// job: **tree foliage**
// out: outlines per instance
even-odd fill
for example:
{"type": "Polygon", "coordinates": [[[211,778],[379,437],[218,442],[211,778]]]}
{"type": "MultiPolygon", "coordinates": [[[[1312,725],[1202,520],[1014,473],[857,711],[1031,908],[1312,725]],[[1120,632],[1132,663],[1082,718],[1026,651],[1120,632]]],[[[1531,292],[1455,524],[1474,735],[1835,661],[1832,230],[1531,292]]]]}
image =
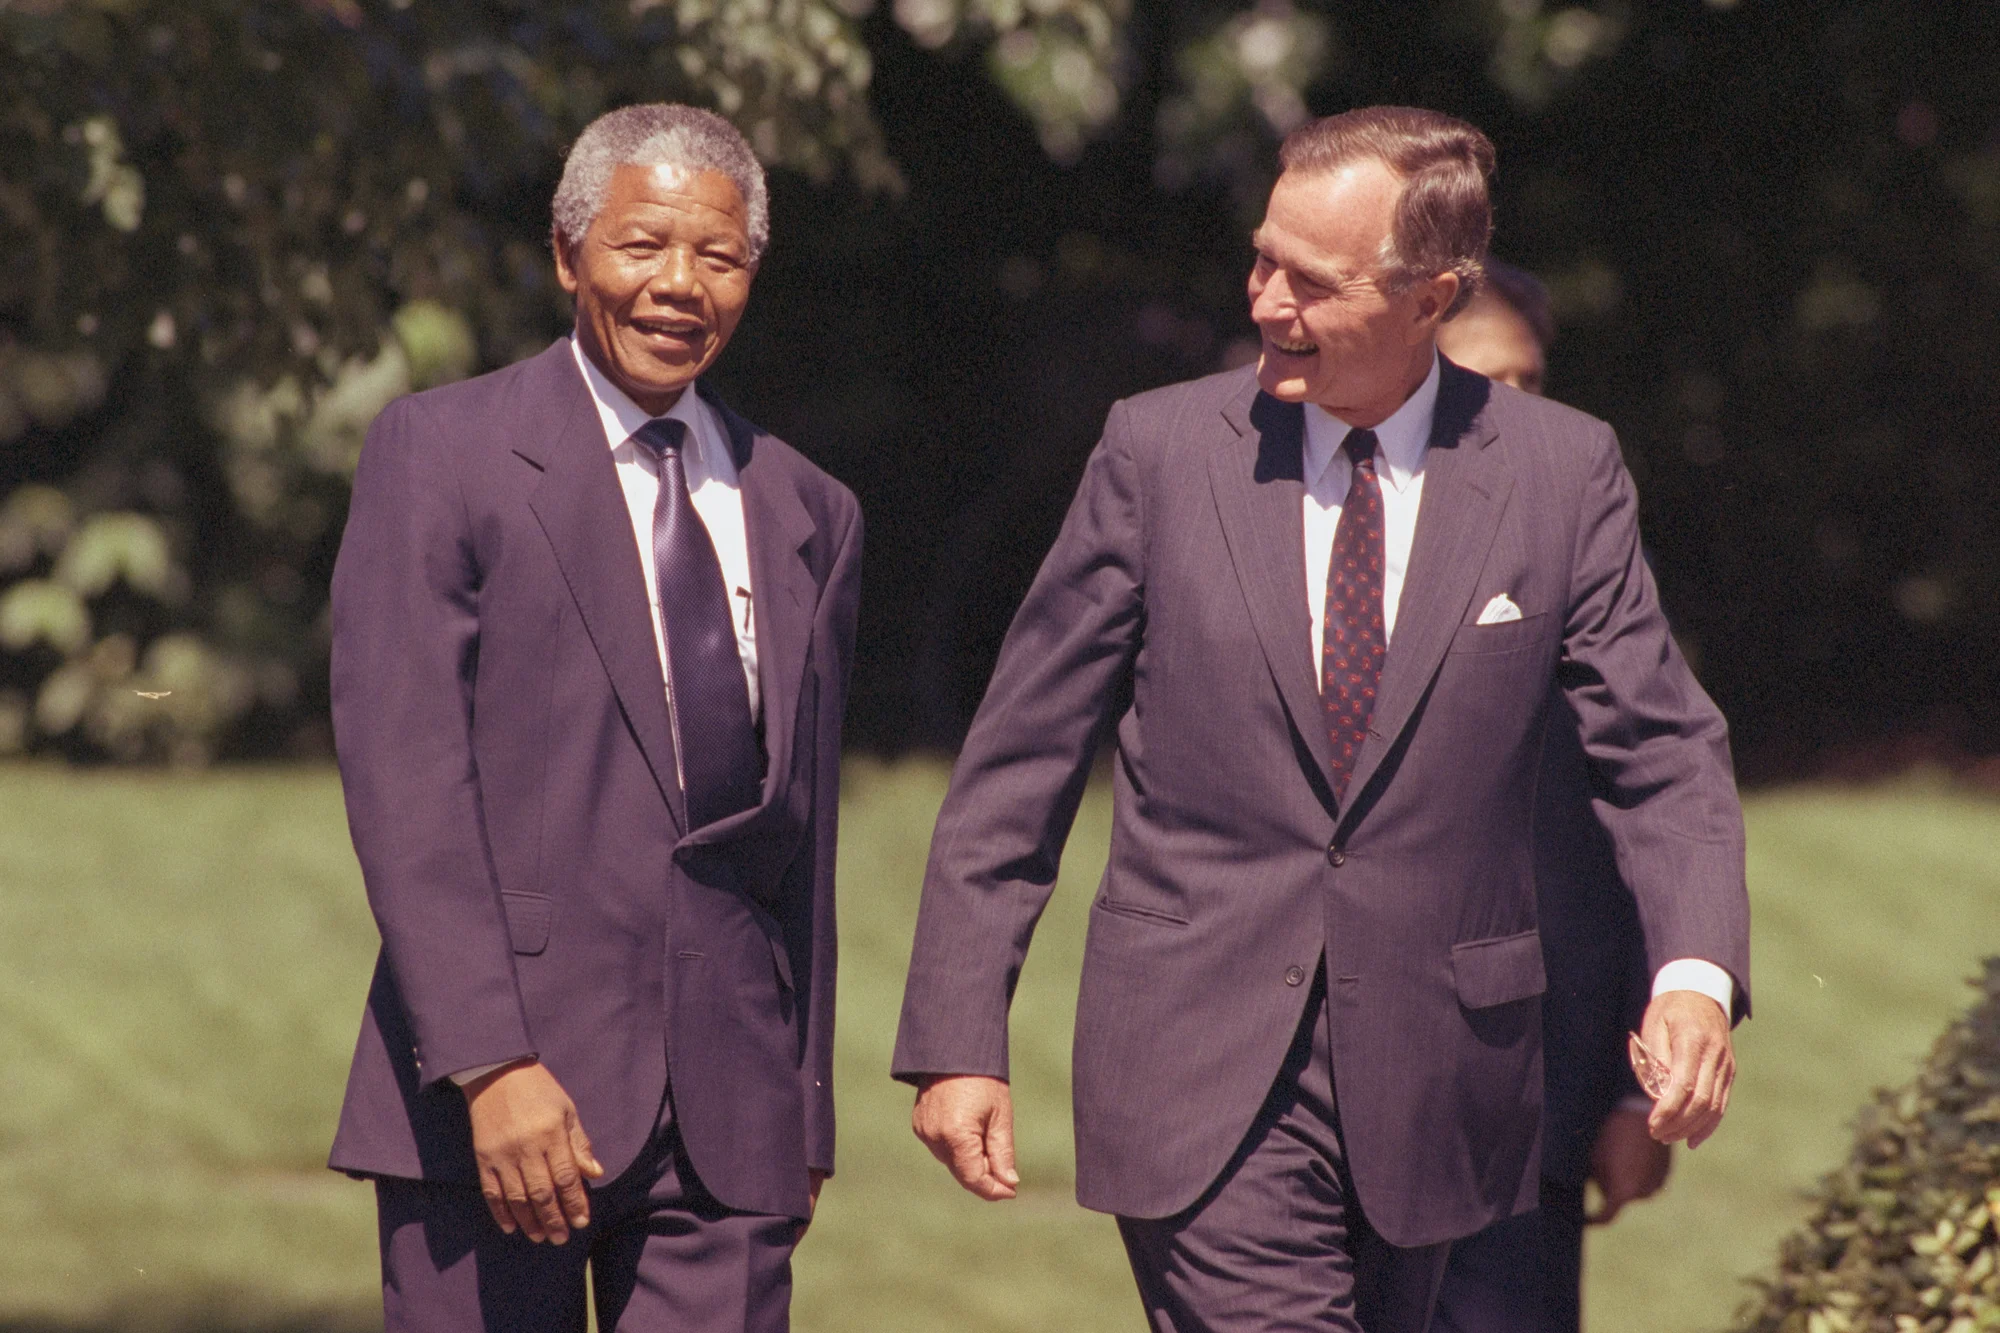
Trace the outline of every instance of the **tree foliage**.
{"type": "MultiPolygon", "coordinates": [[[[20,483],[0,509],[0,752],[50,744],[72,752],[193,757],[303,718],[309,742],[320,704],[324,575],[360,438],[375,411],[393,395],[518,358],[561,327],[565,312],[546,265],[544,202],[564,146],[594,114],[636,98],[706,102],[738,121],[766,160],[820,181],[839,171],[866,192],[901,188],[866,98],[872,63],[858,24],[868,8],[806,0],[611,0],[559,5],[500,0],[15,0],[0,6],[0,207],[7,255],[0,268],[0,441],[14,448],[0,483],[20,483]]],[[[900,0],[894,17],[923,48],[989,51],[992,74],[1033,117],[1050,152],[1068,160],[1117,113],[1126,8],[1121,0],[1024,5],[1014,0],[900,0]]]]}
{"type": "Polygon", "coordinates": [[[840,165],[871,181],[892,173],[863,99],[870,63],[847,15],[815,0],[531,4],[332,0],[48,0],[0,6],[0,212],[7,228],[0,277],[0,439],[17,446],[13,479],[37,481],[0,508],[0,576],[14,580],[0,601],[0,750],[50,742],[80,752],[205,754],[237,725],[315,717],[326,565],[362,431],[395,394],[513,359],[547,338],[563,319],[542,242],[550,177],[575,130],[604,108],[641,97],[711,101],[736,116],[768,158],[823,176],[840,165]]]}
{"type": "Polygon", "coordinates": [[[357,445],[371,415],[394,394],[514,360],[562,330],[569,316],[546,257],[547,204],[564,146],[595,113],[636,98],[694,100],[730,114],[775,167],[776,244],[720,378],[738,402],[856,485],[872,518],[856,737],[887,746],[955,740],[1111,398],[1244,355],[1243,240],[1271,179],[1276,138],[1307,115],[1378,100],[1430,104],[1474,118],[1500,142],[1499,250],[1550,277],[1563,323],[1554,389],[1618,424],[1643,487],[1648,530],[1673,613],[1751,751],[1807,750],[1872,728],[1939,724],[1977,745],[2000,745],[2000,538],[1995,529],[2000,167],[1991,6],[1876,0],[1547,4],[1539,0],[1258,0],[574,0],[0,0],[0,748],[128,757],[323,748],[325,588],[357,445]]]}

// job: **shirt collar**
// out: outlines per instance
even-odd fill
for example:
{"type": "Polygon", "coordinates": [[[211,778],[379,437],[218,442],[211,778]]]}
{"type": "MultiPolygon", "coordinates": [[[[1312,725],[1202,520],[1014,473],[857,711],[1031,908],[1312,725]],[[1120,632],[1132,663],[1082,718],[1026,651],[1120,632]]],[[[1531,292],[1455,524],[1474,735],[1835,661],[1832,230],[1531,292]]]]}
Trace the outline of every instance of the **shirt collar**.
{"type": "MultiPolygon", "coordinates": [[[[1434,352],[1430,371],[1415,392],[1389,417],[1375,427],[1379,454],[1387,465],[1387,479],[1393,488],[1402,492],[1420,472],[1433,427],[1441,377],[1440,361],[1434,352]]],[[[1315,403],[1305,405],[1304,477],[1309,488],[1317,483],[1338,452],[1351,426],[1315,403]]]]}
{"type": "MultiPolygon", "coordinates": [[[[595,366],[573,335],[569,340],[572,354],[584,379],[606,436],[607,446],[615,451],[653,418],[595,366]]],[[[691,385],[663,417],[684,423],[698,455],[697,466],[709,476],[733,485],[735,481],[734,463],[722,445],[710,411],[691,385]]],[[[698,484],[697,476],[689,475],[690,487],[698,484]]]]}

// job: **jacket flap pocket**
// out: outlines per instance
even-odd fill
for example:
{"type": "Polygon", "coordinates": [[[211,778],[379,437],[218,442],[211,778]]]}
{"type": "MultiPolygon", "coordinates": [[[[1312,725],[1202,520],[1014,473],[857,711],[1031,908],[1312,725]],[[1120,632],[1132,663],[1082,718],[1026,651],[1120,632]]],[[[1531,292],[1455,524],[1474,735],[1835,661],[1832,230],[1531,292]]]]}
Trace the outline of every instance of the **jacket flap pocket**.
{"type": "Polygon", "coordinates": [[[1538,931],[1531,930],[1513,935],[1461,943],[1452,948],[1452,964],[1455,988],[1462,1005],[1476,1010],[1541,995],[1546,989],[1546,976],[1538,931]]]}
{"type": "Polygon", "coordinates": [[[512,948],[517,954],[534,955],[542,953],[547,946],[552,918],[552,899],[546,895],[504,891],[502,896],[512,948]]]}
{"type": "Polygon", "coordinates": [[[1098,910],[1158,925],[1184,928],[1190,924],[1186,917],[1167,911],[1141,904],[1130,903],[1107,897],[1100,897],[1094,905],[1098,910]]]}

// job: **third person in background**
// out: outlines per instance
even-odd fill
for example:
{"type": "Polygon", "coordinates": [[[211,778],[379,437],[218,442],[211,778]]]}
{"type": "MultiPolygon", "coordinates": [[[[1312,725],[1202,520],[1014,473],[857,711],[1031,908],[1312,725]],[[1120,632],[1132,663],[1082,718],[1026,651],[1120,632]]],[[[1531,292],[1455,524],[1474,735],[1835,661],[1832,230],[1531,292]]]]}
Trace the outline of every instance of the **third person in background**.
{"type": "MultiPolygon", "coordinates": [[[[1431,1333],[1577,1333],[1581,1326],[1580,1289],[1584,1226],[1611,1220],[1624,1204],[1654,1194],[1667,1179],[1672,1150],[1646,1132],[1650,1104],[1626,1064],[1625,1031],[1637,1025],[1647,993],[1644,944],[1633,899],[1619,876],[1611,841],[1593,809],[1590,775],[1573,713],[1559,690],[1552,699],[1535,816],[1535,889],[1549,984],[1543,1002],[1545,1089],[1540,1209],[1505,1220],[1453,1244],[1431,1333]],[[1585,1182],[1595,1182],[1602,1196],[1598,1209],[1586,1215],[1585,1182]]],[[[1459,316],[1440,329],[1438,349],[1458,365],[1532,393],[1542,393],[1555,326],[1546,289],[1532,274],[1489,259],[1485,286],[1459,316]]]]}

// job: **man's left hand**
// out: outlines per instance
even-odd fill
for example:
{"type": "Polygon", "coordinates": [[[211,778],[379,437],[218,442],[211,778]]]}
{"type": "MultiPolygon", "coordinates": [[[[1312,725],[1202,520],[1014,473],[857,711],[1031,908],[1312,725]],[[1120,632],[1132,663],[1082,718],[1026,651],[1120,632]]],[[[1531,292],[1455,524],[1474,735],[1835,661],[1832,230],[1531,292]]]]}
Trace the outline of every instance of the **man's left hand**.
{"type": "Polygon", "coordinates": [[[1669,1066],[1664,1088],[1649,1117],[1648,1128],[1653,1138],[1664,1144],[1685,1140],[1691,1150],[1705,1141],[1720,1127],[1736,1072],[1728,1016],[1714,999],[1695,991],[1672,990],[1653,998],[1646,1010],[1640,1035],[1645,1044],[1669,1066]]]}

